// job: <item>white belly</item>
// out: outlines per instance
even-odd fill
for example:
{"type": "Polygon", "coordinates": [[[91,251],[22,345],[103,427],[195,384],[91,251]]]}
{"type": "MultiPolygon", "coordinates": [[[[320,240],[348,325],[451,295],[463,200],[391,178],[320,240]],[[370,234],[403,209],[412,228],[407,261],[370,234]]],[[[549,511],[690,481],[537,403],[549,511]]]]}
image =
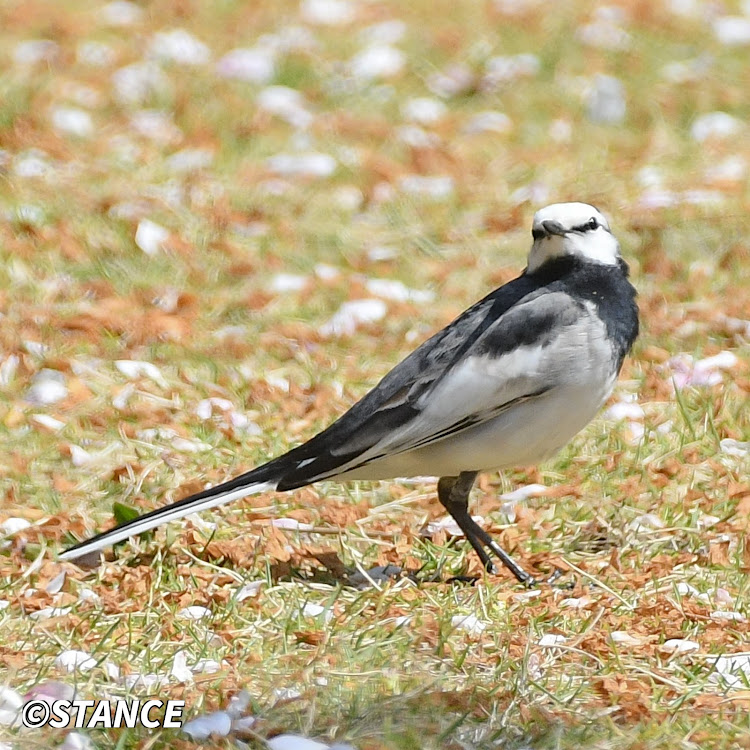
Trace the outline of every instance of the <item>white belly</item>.
{"type": "Polygon", "coordinates": [[[442,387],[430,393],[424,411],[391,440],[385,438],[372,448],[373,455],[383,455],[368,464],[341,474],[341,478],[364,479],[381,479],[424,475],[453,476],[465,471],[485,471],[537,463],[555,454],[593,418],[611,392],[617,375],[603,324],[593,316],[566,330],[566,335],[541,348],[528,347],[496,359],[475,357],[458,366],[442,387]],[[419,442],[420,431],[427,435],[436,433],[474,414],[480,414],[493,406],[516,401],[513,405],[487,421],[416,449],[400,452],[398,438],[419,442]],[[541,387],[549,389],[539,396],[515,401],[541,387]]]}
{"type": "Polygon", "coordinates": [[[496,418],[453,437],[414,451],[382,459],[344,476],[349,478],[362,479],[384,479],[396,476],[455,476],[464,471],[486,471],[539,463],[555,454],[589,423],[611,391],[611,382],[607,388],[603,384],[596,398],[589,388],[568,388],[551,392],[531,401],[520,404],[496,418]]]}

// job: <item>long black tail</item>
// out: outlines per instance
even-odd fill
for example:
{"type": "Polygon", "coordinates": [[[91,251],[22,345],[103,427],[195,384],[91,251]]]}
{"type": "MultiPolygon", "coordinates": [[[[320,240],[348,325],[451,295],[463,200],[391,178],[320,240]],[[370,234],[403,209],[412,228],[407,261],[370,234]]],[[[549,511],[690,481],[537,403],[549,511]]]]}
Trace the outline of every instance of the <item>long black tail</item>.
{"type": "Polygon", "coordinates": [[[187,515],[218,506],[249,495],[275,490],[279,482],[281,473],[276,468],[276,461],[272,461],[224,483],[200,492],[126,522],[108,531],[103,532],[64,551],[60,556],[60,560],[74,560],[128,538],[145,532],[157,526],[183,517],[187,515]]]}

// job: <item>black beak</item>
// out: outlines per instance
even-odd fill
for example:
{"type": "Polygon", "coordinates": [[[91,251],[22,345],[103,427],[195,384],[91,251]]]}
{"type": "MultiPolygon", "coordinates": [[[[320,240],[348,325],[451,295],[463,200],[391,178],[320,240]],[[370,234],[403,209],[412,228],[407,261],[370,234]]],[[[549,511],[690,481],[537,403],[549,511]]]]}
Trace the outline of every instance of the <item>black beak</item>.
{"type": "Polygon", "coordinates": [[[541,226],[534,227],[532,231],[532,236],[534,240],[537,240],[554,235],[563,236],[567,233],[567,230],[559,223],[553,220],[548,220],[541,222],[541,226]]]}

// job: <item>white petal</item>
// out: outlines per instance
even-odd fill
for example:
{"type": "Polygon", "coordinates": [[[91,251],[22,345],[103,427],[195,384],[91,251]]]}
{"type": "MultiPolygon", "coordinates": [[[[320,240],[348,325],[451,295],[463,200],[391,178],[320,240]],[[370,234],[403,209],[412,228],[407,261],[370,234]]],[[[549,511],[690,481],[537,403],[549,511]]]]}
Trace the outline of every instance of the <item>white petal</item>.
{"type": "Polygon", "coordinates": [[[525,486],[521,486],[511,492],[503,493],[500,497],[503,501],[512,502],[522,501],[530,498],[543,496],[548,489],[545,485],[534,483],[525,486]]]}
{"type": "Polygon", "coordinates": [[[196,171],[210,167],[214,160],[214,153],[211,149],[205,148],[185,148],[171,155],[166,161],[167,168],[172,172],[182,174],[196,171]]]}
{"type": "Polygon", "coordinates": [[[214,412],[214,407],[223,412],[229,411],[233,409],[233,403],[227,399],[216,397],[209,397],[209,398],[201,400],[198,404],[195,411],[196,415],[205,420],[211,418],[214,412]]]}
{"type": "Polygon", "coordinates": [[[232,721],[229,715],[223,711],[220,711],[200,716],[184,724],[180,729],[193,739],[199,741],[208,739],[211,735],[224,736],[228,735],[232,727],[232,721]]]}
{"type": "Polygon", "coordinates": [[[259,108],[276,115],[298,128],[303,129],[308,127],[313,119],[313,115],[308,111],[306,102],[300,91],[284,86],[270,86],[260,91],[256,99],[256,103],[259,108]]]}
{"type": "Polygon", "coordinates": [[[625,631],[614,631],[609,635],[614,643],[621,644],[625,646],[637,646],[642,644],[643,640],[637,637],[635,637],[625,631]]]}
{"type": "Polygon", "coordinates": [[[413,195],[428,197],[434,200],[440,200],[450,197],[454,191],[454,182],[452,177],[446,176],[405,175],[398,180],[399,188],[404,192],[413,195]]]}
{"type": "Polygon", "coordinates": [[[34,620],[42,620],[66,615],[71,611],[70,607],[46,607],[36,611],[29,613],[29,617],[34,620]]]}
{"type": "Polygon", "coordinates": [[[700,646],[697,642],[686,639],[669,639],[662,644],[659,648],[665,652],[678,654],[687,653],[698,650],[700,646]]]}
{"type": "Polygon", "coordinates": [[[276,518],[271,520],[271,525],[277,528],[289,530],[304,531],[309,531],[314,528],[313,524],[301,522],[292,518],[276,518]]]}
{"type": "Polygon", "coordinates": [[[79,467],[92,463],[94,461],[94,457],[90,452],[79,446],[71,443],[69,446],[71,460],[74,466],[79,467]]]}
{"type": "Polygon", "coordinates": [[[744,674],[750,676],[750,653],[737,653],[735,654],[721,656],[715,659],[714,665],[715,671],[721,674],[744,674]]]}
{"type": "Polygon", "coordinates": [[[186,683],[191,683],[193,680],[193,673],[187,666],[187,657],[185,651],[179,651],[174,657],[171,669],[170,670],[170,676],[179,682],[186,683]]]}
{"type": "Polygon", "coordinates": [[[201,659],[192,666],[189,670],[194,674],[210,674],[218,672],[221,668],[221,663],[215,660],[209,659],[201,659]]]}
{"type": "Polygon", "coordinates": [[[147,377],[161,386],[166,386],[166,382],[161,372],[157,366],[150,362],[137,360],[116,360],[115,365],[116,369],[130,379],[136,379],[140,377],[147,377]]]}
{"type": "Polygon", "coordinates": [[[329,746],[325,744],[297,735],[287,734],[283,734],[266,741],[267,746],[271,750],[329,750],[329,746]]]}
{"type": "Polygon", "coordinates": [[[390,20],[379,22],[366,27],[358,34],[358,38],[364,45],[381,44],[395,44],[401,41],[404,37],[407,30],[407,26],[403,21],[396,19],[390,19],[390,20]]]}
{"type": "Polygon", "coordinates": [[[649,513],[650,514],[645,514],[635,519],[628,524],[628,529],[629,529],[638,533],[664,528],[665,524],[657,515],[649,513]]]}
{"type": "Polygon", "coordinates": [[[273,292],[281,293],[299,291],[305,288],[308,282],[308,277],[300,275],[285,273],[281,273],[275,275],[271,281],[270,288],[273,292]]]}
{"type": "Polygon", "coordinates": [[[60,746],[60,750],[94,750],[95,746],[92,740],[87,736],[81,733],[74,731],[67,733],[63,742],[60,746]]]}
{"type": "Polygon", "coordinates": [[[88,137],[92,135],[94,131],[94,125],[90,114],[83,110],[71,107],[57,107],[52,110],[51,115],[52,124],[55,129],[64,134],[71,135],[82,138],[88,137]]]}
{"type": "Polygon", "coordinates": [[[473,636],[480,636],[487,626],[487,623],[481,621],[474,615],[456,615],[451,618],[451,625],[453,628],[462,630],[473,636]]]}
{"type": "Polygon", "coordinates": [[[167,31],[157,32],[154,36],[150,45],[150,54],[160,59],[174,62],[181,65],[201,65],[207,63],[210,58],[210,50],[206,44],[196,38],[184,29],[174,29],[167,31]]]}
{"type": "Polygon", "coordinates": [[[32,378],[32,384],[26,393],[26,400],[30,403],[41,406],[54,404],[65,398],[68,394],[68,389],[66,383],[66,378],[64,374],[55,370],[44,368],[32,378]]]}
{"type": "Polygon", "coordinates": [[[513,128],[513,123],[510,117],[503,113],[498,111],[485,111],[473,115],[464,127],[463,132],[470,134],[483,133],[487,132],[496,133],[509,133],[513,128]]]}
{"type": "Polygon", "coordinates": [[[729,438],[720,440],[720,446],[721,452],[727,455],[738,457],[746,456],[750,451],[750,441],[746,441],[744,442],[729,438]]]}
{"type": "Polygon", "coordinates": [[[134,3],[127,0],[113,0],[101,8],[100,13],[102,20],[109,25],[120,27],[130,26],[136,24],[143,18],[144,12],[139,6],[134,3]]]}
{"type": "Polygon", "coordinates": [[[158,110],[145,109],[131,114],[130,123],[132,127],[138,134],[159,144],[166,145],[181,140],[183,131],[173,122],[171,113],[158,110]]]}
{"type": "Polygon", "coordinates": [[[699,591],[693,586],[685,582],[678,582],[675,587],[677,594],[681,596],[695,596],[699,594],[699,591]]]}
{"type": "Polygon", "coordinates": [[[162,226],[148,219],[142,219],[137,226],[135,237],[135,242],[138,247],[148,255],[154,255],[160,251],[164,243],[169,237],[169,231],[162,226]]]}
{"type": "Polygon", "coordinates": [[[560,601],[559,608],[583,609],[594,601],[589,597],[584,596],[579,598],[566,598],[560,601]]]}
{"type": "Polygon", "coordinates": [[[742,613],[734,611],[715,611],[710,613],[710,619],[717,621],[733,621],[744,622],[746,618],[742,613]]]}
{"type": "Polygon", "coordinates": [[[217,62],[216,71],[218,75],[227,78],[262,84],[271,80],[275,74],[275,54],[271,49],[253,48],[236,48],[225,55],[217,62]]]}
{"type": "Polygon", "coordinates": [[[417,303],[426,303],[434,300],[434,294],[430,291],[411,289],[401,282],[397,280],[383,279],[368,279],[365,284],[367,291],[377,297],[399,301],[409,301],[417,303]]]}
{"type": "Polygon", "coordinates": [[[59,654],[55,659],[55,665],[69,672],[79,671],[86,672],[94,668],[97,664],[96,660],[91,657],[88,653],[80,650],[66,650],[59,654]]]}
{"type": "Polygon", "coordinates": [[[59,593],[62,589],[66,579],[66,572],[63,570],[49,582],[45,588],[46,593],[53,595],[59,593]]]}
{"type": "Polygon", "coordinates": [[[65,427],[65,422],[45,414],[32,414],[30,419],[48,429],[54,431],[58,431],[65,427]]]}
{"type": "Polygon", "coordinates": [[[4,685],[0,685],[0,711],[16,711],[22,707],[24,703],[23,697],[17,692],[11,688],[4,685]]]}
{"type": "Polygon", "coordinates": [[[750,19],[742,16],[724,16],[715,19],[712,24],[714,33],[719,42],[728,46],[739,46],[750,45],[750,19]]]}
{"type": "Polygon", "coordinates": [[[330,609],[307,601],[300,610],[300,614],[304,617],[316,618],[323,615],[325,622],[329,622],[332,618],[333,614],[330,609]]]}
{"type": "Polygon", "coordinates": [[[691,127],[691,134],[694,140],[701,142],[711,139],[725,139],[736,135],[743,129],[743,122],[725,112],[716,111],[699,116],[693,123],[691,127]]]}
{"type": "MultiPolygon", "coordinates": [[[[338,278],[342,274],[337,267],[323,263],[317,263],[314,268],[315,275],[323,281],[332,281],[338,278]]],[[[362,199],[362,195],[358,188],[351,186],[344,186],[338,189],[339,194],[344,189],[352,188],[358,194],[359,199],[356,205],[351,207],[354,209],[358,207],[362,199]]]]}
{"type": "Polygon", "coordinates": [[[547,634],[539,638],[538,645],[542,647],[555,647],[559,646],[563,644],[567,641],[567,637],[557,634],[547,634]]]}
{"type": "Polygon", "coordinates": [[[447,114],[447,107],[442,101],[427,97],[418,97],[406,101],[402,107],[402,113],[406,119],[425,125],[435,124],[447,114]]]}
{"type": "Polygon", "coordinates": [[[236,601],[239,602],[243,601],[248,598],[252,598],[257,597],[263,584],[266,583],[263,581],[252,581],[240,587],[235,596],[236,601]]]}
{"type": "Polygon", "coordinates": [[[604,417],[615,421],[628,420],[640,420],[644,418],[645,414],[642,407],[638,403],[630,401],[621,401],[614,404],[605,411],[604,417]]]}
{"type": "Polygon", "coordinates": [[[281,153],[267,159],[266,164],[271,171],[279,175],[288,176],[317,177],[322,178],[331,176],[337,169],[336,159],[328,154],[313,152],[307,153],[281,153]]]}
{"type": "Polygon", "coordinates": [[[168,91],[170,87],[169,82],[164,73],[155,62],[147,62],[134,63],[116,70],[111,77],[114,96],[121,104],[130,105],[145,103],[150,97],[168,91]]]}
{"type": "Polygon", "coordinates": [[[192,605],[184,608],[177,613],[177,617],[184,619],[195,620],[199,620],[211,616],[211,611],[205,607],[196,605],[192,605]]]}
{"type": "Polygon", "coordinates": [[[203,441],[196,440],[179,437],[175,437],[172,442],[174,449],[181,452],[205,452],[213,449],[212,445],[203,441]]]}
{"type": "Polygon", "coordinates": [[[33,39],[20,42],[15,46],[13,53],[13,60],[16,65],[21,66],[31,66],[41,62],[54,62],[58,55],[60,50],[59,46],[55,41],[40,39],[33,39]]]}
{"type": "Polygon", "coordinates": [[[7,536],[10,536],[30,527],[31,523],[26,519],[15,517],[11,517],[0,523],[0,532],[7,536]]]}
{"type": "Polygon", "coordinates": [[[606,125],[616,125],[621,123],[625,118],[627,106],[625,96],[625,89],[621,81],[616,77],[600,74],[596,74],[594,84],[587,97],[587,111],[589,119],[595,123],[606,125]]]}
{"type": "Polygon", "coordinates": [[[77,45],[76,52],[76,58],[79,63],[96,67],[105,67],[114,63],[117,57],[116,53],[112,46],[103,42],[93,41],[82,41],[77,45]]]}
{"type": "Polygon", "coordinates": [[[314,24],[332,26],[338,26],[347,24],[354,20],[356,13],[356,6],[347,0],[303,0],[300,10],[302,18],[309,23],[314,24]]]}
{"type": "MultiPolygon", "coordinates": [[[[443,531],[451,537],[463,537],[464,533],[452,516],[447,515],[436,521],[431,522],[427,524],[426,530],[428,534],[432,535],[443,531]]],[[[484,517],[476,515],[471,518],[481,526],[484,524],[484,517]]]]}
{"type": "Polygon", "coordinates": [[[361,299],[344,302],[339,309],[329,321],[320,327],[320,333],[324,336],[341,336],[352,335],[359,324],[375,322],[384,318],[387,312],[387,305],[380,299],[361,299]]]}
{"type": "Polygon", "coordinates": [[[168,680],[168,675],[151,673],[146,674],[138,673],[134,673],[125,676],[121,681],[124,685],[130,689],[138,688],[147,691],[163,684],[168,680]]]}
{"type": "Polygon", "coordinates": [[[388,45],[376,44],[367,47],[355,55],[350,62],[350,68],[353,75],[357,78],[367,80],[390,77],[400,72],[405,62],[405,57],[401,51],[388,45]]]}

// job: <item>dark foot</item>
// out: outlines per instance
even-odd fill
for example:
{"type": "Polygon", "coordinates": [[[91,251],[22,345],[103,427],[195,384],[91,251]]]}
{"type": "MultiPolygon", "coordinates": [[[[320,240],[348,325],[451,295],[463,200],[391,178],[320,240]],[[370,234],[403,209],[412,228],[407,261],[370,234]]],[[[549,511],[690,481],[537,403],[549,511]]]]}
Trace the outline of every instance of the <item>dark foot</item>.
{"type": "Polygon", "coordinates": [[[486,570],[490,573],[496,573],[497,569],[490,555],[494,555],[507,569],[511,571],[518,581],[529,587],[536,585],[535,579],[525,571],[499,546],[492,536],[477,524],[471,517],[468,511],[468,497],[478,472],[463,472],[457,477],[441,477],[438,483],[438,496],[441,503],[455,520],[476,552],[486,570]]]}

